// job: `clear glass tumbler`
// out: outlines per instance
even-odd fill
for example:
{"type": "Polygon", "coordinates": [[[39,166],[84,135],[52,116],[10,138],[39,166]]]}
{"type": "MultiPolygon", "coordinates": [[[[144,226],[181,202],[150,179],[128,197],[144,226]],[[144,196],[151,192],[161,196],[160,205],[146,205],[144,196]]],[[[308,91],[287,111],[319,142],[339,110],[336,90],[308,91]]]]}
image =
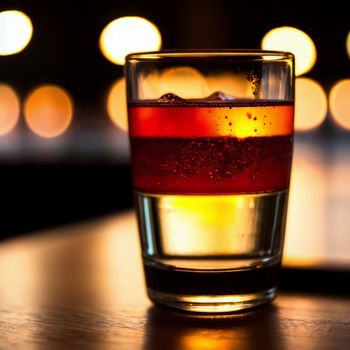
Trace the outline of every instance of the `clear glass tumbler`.
{"type": "Polygon", "coordinates": [[[272,300],[276,295],[283,246],[293,143],[294,87],[294,57],[291,53],[259,50],[232,50],[228,51],[169,51],[131,54],[127,58],[125,74],[127,79],[128,111],[133,183],[147,289],[150,300],[179,309],[197,312],[228,312],[250,308],[272,300]]]}

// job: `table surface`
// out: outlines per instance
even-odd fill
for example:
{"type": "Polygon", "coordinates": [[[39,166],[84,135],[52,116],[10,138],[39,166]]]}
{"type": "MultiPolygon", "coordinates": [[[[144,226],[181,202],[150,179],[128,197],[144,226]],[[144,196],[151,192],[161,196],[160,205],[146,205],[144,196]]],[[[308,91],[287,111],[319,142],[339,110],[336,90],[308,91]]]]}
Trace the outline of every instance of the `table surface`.
{"type": "Polygon", "coordinates": [[[272,304],[242,315],[218,316],[197,316],[172,312],[152,306],[146,296],[135,222],[132,213],[124,213],[115,216],[17,238],[0,243],[0,349],[74,349],[78,348],[89,349],[237,349],[350,349],[350,298],[332,296],[281,292],[272,304]]]}

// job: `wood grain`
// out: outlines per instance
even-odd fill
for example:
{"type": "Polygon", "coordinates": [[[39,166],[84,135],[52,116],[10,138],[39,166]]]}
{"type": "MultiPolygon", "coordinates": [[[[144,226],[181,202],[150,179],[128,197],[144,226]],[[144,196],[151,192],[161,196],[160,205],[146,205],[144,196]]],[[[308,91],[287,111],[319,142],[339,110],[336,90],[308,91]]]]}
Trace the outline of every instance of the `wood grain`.
{"type": "Polygon", "coordinates": [[[136,349],[308,349],[349,349],[350,339],[350,298],[309,294],[281,293],[273,304],[242,315],[220,316],[197,316],[179,313],[155,307],[146,297],[135,223],[132,213],[120,215],[78,225],[35,234],[0,244],[0,349],[136,349]]]}

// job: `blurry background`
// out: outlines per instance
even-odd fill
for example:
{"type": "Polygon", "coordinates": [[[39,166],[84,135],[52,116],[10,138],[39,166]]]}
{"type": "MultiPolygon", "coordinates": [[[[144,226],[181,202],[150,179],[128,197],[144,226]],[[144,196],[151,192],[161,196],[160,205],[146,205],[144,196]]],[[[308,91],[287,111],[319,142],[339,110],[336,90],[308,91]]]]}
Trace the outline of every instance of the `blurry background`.
{"type": "Polygon", "coordinates": [[[131,208],[132,198],[125,120],[125,92],[122,63],[127,52],[159,49],[220,48],[258,48],[287,50],[295,53],[297,61],[296,102],[296,138],[287,234],[286,264],[309,266],[324,264],[340,267],[350,265],[350,2],[341,1],[306,3],[286,3],[210,0],[180,0],[169,2],[131,0],[127,1],[13,1],[1,0],[0,8],[0,237],[4,238],[46,227],[74,222],[131,208]]]}

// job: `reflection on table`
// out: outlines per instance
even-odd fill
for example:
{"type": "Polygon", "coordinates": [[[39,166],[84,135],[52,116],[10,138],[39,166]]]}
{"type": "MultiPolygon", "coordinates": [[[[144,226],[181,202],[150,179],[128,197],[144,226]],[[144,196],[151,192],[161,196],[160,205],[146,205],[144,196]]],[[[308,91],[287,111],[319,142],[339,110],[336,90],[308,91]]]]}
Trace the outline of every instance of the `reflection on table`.
{"type": "Polygon", "coordinates": [[[122,349],[245,349],[313,349],[317,348],[342,349],[349,343],[350,309],[348,298],[281,292],[273,304],[248,313],[222,316],[207,316],[183,314],[154,307],[146,296],[135,221],[132,213],[125,214],[75,226],[49,231],[5,242],[0,245],[0,302],[1,320],[0,324],[1,344],[5,349],[16,348],[43,350],[63,348],[108,349],[112,346],[122,349]]]}

